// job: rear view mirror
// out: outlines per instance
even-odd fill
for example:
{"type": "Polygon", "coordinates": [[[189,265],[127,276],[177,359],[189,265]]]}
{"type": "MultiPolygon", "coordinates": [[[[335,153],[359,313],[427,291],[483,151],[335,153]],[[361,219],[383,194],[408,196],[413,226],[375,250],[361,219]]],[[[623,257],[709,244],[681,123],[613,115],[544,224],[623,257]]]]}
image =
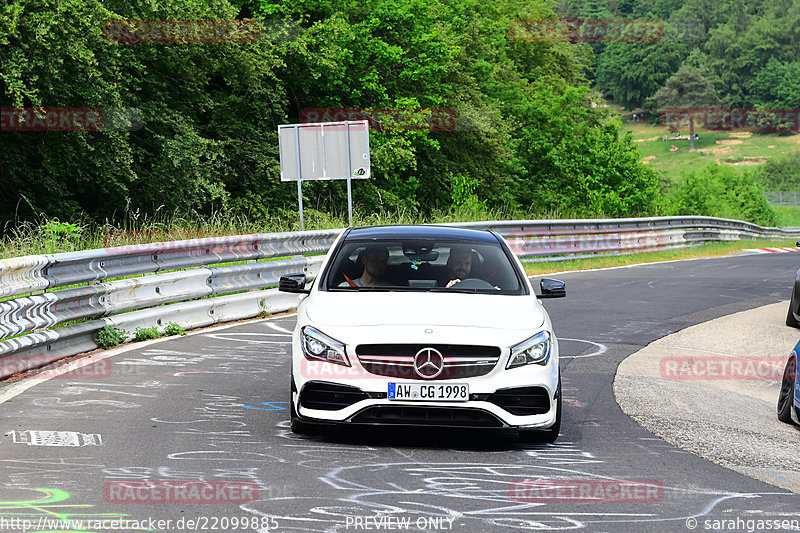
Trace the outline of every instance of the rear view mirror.
{"type": "Polygon", "coordinates": [[[419,261],[426,262],[432,262],[437,260],[439,256],[439,252],[433,249],[433,242],[403,242],[403,254],[413,262],[419,261]]]}
{"type": "Polygon", "coordinates": [[[540,298],[558,298],[566,296],[565,282],[550,278],[542,278],[540,281],[541,294],[537,296],[540,298]]]}
{"type": "Polygon", "coordinates": [[[305,274],[301,273],[291,274],[280,277],[279,284],[279,291],[291,293],[301,293],[310,294],[310,289],[305,289],[306,279],[305,274]]]}

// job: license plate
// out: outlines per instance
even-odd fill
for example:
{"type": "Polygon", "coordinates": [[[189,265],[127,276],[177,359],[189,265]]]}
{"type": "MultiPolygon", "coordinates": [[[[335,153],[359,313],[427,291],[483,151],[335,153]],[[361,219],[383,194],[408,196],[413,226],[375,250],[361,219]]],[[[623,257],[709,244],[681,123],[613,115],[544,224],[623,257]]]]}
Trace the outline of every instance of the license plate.
{"type": "Polygon", "coordinates": [[[469,389],[468,384],[459,383],[443,384],[388,383],[388,399],[392,400],[417,401],[456,401],[461,402],[469,400],[469,389]]]}

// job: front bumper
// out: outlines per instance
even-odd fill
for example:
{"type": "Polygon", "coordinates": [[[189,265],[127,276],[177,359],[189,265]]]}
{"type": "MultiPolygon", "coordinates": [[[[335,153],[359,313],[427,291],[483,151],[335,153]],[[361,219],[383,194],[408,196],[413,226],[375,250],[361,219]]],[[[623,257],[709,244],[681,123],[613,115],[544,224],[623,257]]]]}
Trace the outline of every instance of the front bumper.
{"type": "Polygon", "coordinates": [[[511,429],[522,428],[548,428],[555,423],[557,398],[561,392],[556,388],[550,388],[540,385],[502,388],[489,393],[470,393],[468,401],[458,402],[428,401],[406,401],[388,400],[386,392],[364,390],[356,386],[322,381],[306,381],[298,391],[293,379],[292,401],[298,416],[304,422],[327,424],[364,425],[383,425],[511,429]]]}
{"type": "Polygon", "coordinates": [[[293,336],[292,401],[296,416],[305,423],[348,425],[376,425],[442,427],[469,427],[515,429],[547,429],[556,423],[559,388],[559,345],[547,319],[541,328],[551,332],[551,352],[547,364],[530,364],[511,369],[506,369],[512,346],[533,334],[536,330],[519,331],[489,330],[485,328],[436,327],[437,337],[433,340],[407,327],[358,327],[356,343],[349,329],[339,330],[326,326],[323,331],[345,345],[350,367],[323,361],[308,361],[303,354],[300,338],[301,327],[306,321],[300,320],[293,336]],[[360,344],[412,343],[475,345],[497,345],[500,350],[491,369],[480,375],[429,380],[399,376],[390,377],[372,372],[362,364],[356,352],[360,344]],[[409,384],[469,384],[469,401],[396,400],[387,398],[388,383],[409,384]]]}

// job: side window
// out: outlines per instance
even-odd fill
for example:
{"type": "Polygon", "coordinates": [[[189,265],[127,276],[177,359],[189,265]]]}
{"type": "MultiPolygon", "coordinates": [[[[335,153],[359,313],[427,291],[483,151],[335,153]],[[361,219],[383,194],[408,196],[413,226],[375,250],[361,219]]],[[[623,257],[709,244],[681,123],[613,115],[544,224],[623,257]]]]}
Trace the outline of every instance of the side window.
{"type": "Polygon", "coordinates": [[[351,245],[342,251],[339,256],[330,273],[328,283],[329,287],[337,287],[342,283],[346,282],[347,278],[351,280],[356,279],[361,276],[363,269],[363,265],[359,258],[360,253],[364,251],[364,246],[353,246],[351,245]]]}

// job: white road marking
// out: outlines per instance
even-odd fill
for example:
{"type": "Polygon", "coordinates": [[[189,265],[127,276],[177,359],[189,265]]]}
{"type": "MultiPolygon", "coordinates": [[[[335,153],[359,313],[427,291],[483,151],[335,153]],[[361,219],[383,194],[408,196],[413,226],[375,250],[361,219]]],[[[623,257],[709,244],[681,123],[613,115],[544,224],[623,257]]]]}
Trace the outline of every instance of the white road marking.
{"type": "MultiPolygon", "coordinates": [[[[40,368],[33,376],[24,378],[0,391],[0,404],[5,403],[33,387],[68,372],[74,372],[85,366],[143,347],[173,339],[173,337],[165,337],[141,342],[96,353],[71,361],[69,365],[61,365],[42,373],[40,368]]],[[[207,335],[209,331],[217,331],[242,325],[240,323],[222,325],[187,333],[187,337],[202,334],[207,335]]],[[[295,315],[290,313],[259,320],[275,320],[295,315]]]]}
{"type": "Polygon", "coordinates": [[[85,434],[76,432],[64,431],[54,431],[24,430],[24,431],[13,431],[13,443],[18,444],[22,443],[31,446],[65,446],[70,447],[93,446],[98,446],[102,445],[102,438],[100,434],[85,434]]]}

